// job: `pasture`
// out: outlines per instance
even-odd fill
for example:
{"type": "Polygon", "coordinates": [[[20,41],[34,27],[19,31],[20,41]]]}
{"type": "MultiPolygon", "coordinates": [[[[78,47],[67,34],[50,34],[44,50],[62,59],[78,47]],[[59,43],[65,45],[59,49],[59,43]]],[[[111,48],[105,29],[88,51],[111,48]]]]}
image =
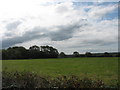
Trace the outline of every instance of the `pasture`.
{"type": "Polygon", "coordinates": [[[2,70],[10,71],[14,72],[15,71],[23,72],[21,71],[28,72],[33,72],[38,74],[47,76],[54,77],[62,75],[67,75],[65,76],[74,75],[79,76],[81,78],[88,77],[92,79],[99,79],[104,81],[105,83],[110,84],[116,84],[118,79],[118,58],[116,57],[84,57],[80,58],[67,58],[49,59],[32,59],[26,60],[3,60],[2,63],[2,70]]]}

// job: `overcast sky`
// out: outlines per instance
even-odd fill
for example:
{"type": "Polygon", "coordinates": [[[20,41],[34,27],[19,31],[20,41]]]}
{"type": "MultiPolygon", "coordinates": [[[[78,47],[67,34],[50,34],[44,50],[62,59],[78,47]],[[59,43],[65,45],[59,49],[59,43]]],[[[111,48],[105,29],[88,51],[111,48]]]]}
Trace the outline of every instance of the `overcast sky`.
{"type": "Polygon", "coordinates": [[[84,53],[88,51],[93,52],[107,52],[118,51],[118,3],[116,2],[102,2],[102,0],[99,1],[101,2],[76,2],[73,0],[0,0],[0,38],[2,38],[2,48],[6,48],[12,46],[23,46],[27,48],[28,48],[33,45],[39,45],[37,46],[45,45],[49,45],[54,47],[58,49],[59,52],[72,53],[77,50],[80,53],[84,53]]]}

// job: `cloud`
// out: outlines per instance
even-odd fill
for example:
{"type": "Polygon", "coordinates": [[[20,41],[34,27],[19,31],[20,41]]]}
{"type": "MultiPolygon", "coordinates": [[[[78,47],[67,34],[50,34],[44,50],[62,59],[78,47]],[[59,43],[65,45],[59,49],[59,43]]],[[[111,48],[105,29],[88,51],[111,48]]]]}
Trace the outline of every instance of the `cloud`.
{"type": "Polygon", "coordinates": [[[17,28],[21,23],[20,21],[17,21],[10,23],[6,25],[7,30],[13,30],[17,28]]]}
{"type": "Polygon", "coordinates": [[[117,8],[117,5],[110,5],[106,7],[107,6],[100,5],[102,6],[98,6],[94,7],[94,5],[88,12],[89,17],[92,18],[97,19],[101,19],[106,15],[110,13],[117,8]]]}
{"type": "Polygon", "coordinates": [[[28,41],[33,40],[37,38],[38,39],[42,37],[46,37],[45,36],[44,34],[40,34],[39,31],[36,30],[34,31],[27,32],[21,36],[18,36],[11,38],[6,39],[2,41],[2,48],[4,48],[15,45],[16,44],[23,43],[28,41]]]}
{"type": "MultiPolygon", "coordinates": [[[[48,35],[50,36],[51,40],[56,41],[60,41],[72,38],[74,33],[75,32],[79,29],[81,29],[79,28],[83,26],[81,23],[79,26],[79,23],[74,23],[76,24],[72,24],[65,26],[59,26],[55,27],[58,28],[58,31],[50,32],[48,35]]],[[[81,19],[81,21],[82,21],[82,20],[81,19]]]]}
{"type": "MultiPolygon", "coordinates": [[[[14,37],[4,39],[2,43],[3,43],[3,48],[7,47],[20,43],[22,43],[34,40],[35,39],[46,38],[46,37],[51,39],[53,41],[60,41],[68,39],[73,37],[74,32],[82,26],[82,24],[80,25],[76,23],[69,25],[65,26],[67,25],[63,26],[65,25],[61,26],[58,26],[51,28],[34,27],[33,29],[26,31],[23,35],[19,36],[14,36],[14,37]],[[54,28],[58,29],[54,31],[54,30],[52,31],[51,29],[55,29],[54,28]]],[[[11,33],[7,33],[4,35],[7,35],[9,37],[11,36],[11,33]]]]}
{"type": "MultiPolygon", "coordinates": [[[[101,47],[106,50],[110,50],[110,48],[113,48],[113,50],[116,50],[117,46],[117,42],[118,32],[117,33],[118,28],[117,19],[114,18],[114,17],[110,20],[101,18],[106,17],[106,15],[111,13],[117,8],[117,4],[102,4],[98,5],[93,3],[94,4],[73,4],[73,2],[69,1],[65,1],[61,3],[54,2],[45,1],[40,3],[39,0],[31,1],[33,0],[28,0],[24,1],[22,0],[18,2],[14,0],[13,0],[15,3],[10,2],[10,5],[8,5],[8,9],[4,9],[4,11],[0,9],[2,13],[0,16],[4,18],[0,18],[0,25],[1,23],[0,31],[1,29],[0,35],[2,36],[3,48],[16,45],[22,45],[26,47],[29,47],[29,45],[36,45],[34,44],[41,45],[51,45],[57,48],[61,51],[64,51],[68,53],[79,50],[83,52],[86,50],[90,50],[99,51],[101,47]]],[[[5,6],[0,6],[0,7],[5,8],[5,6]]]]}

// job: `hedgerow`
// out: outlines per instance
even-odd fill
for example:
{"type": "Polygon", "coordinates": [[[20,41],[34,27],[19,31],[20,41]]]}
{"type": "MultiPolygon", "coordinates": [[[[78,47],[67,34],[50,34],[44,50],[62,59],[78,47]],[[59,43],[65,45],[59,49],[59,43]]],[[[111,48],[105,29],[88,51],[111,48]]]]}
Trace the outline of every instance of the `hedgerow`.
{"type": "Polygon", "coordinates": [[[105,85],[105,83],[101,80],[93,80],[89,78],[86,78],[80,79],[80,77],[72,75],[70,76],[63,76],[63,75],[56,77],[53,78],[44,76],[29,72],[9,72],[3,71],[2,74],[2,87],[5,88],[118,88],[115,86],[116,87],[105,85]]]}

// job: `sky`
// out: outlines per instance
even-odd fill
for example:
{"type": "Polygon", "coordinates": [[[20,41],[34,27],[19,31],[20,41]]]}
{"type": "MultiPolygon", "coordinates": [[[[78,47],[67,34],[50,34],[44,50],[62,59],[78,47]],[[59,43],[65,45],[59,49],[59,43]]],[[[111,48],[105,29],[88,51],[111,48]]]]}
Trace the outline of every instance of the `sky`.
{"type": "Polygon", "coordinates": [[[23,46],[27,48],[28,48],[33,45],[39,45],[37,46],[47,45],[52,46],[58,49],[59,52],[64,52],[68,54],[70,54],[74,52],[74,51],[78,51],[79,53],[92,52],[114,52],[118,51],[118,5],[117,0],[115,1],[117,2],[110,2],[107,0],[96,0],[91,0],[91,2],[81,2],[77,0],[0,0],[0,36],[2,43],[2,48],[6,48],[14,46],[23,46]]]}

